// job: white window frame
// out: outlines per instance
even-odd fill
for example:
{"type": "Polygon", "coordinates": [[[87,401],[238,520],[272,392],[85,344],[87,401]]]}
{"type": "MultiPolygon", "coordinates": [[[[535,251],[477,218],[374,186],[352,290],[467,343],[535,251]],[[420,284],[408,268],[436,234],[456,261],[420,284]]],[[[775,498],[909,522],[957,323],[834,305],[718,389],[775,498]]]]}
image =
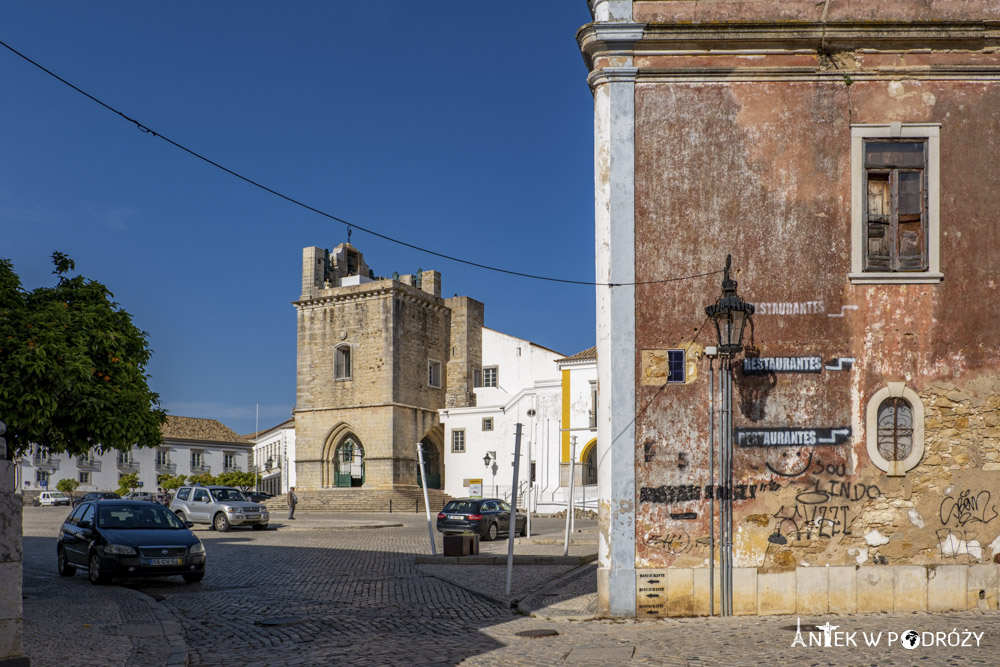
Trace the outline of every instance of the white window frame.
{"type": "Polygon", "coordinates": [[[90,471],[78,471],[78,481],[81,485],[88,486],[91,482],[90,471]]]}
{"type": "Polygon", "coordinates": [[[482,431],[494,431],[494,417],[482,417],[482,431]]]}
{"type": "Polygon", "coordinates": [[[466,430],[464,429],[453,429],[451,435],[451,443],[452,453],[464,453],[467,451],[466,430]],[[462,442],[458,443],[456,437],[460,435],[458,439],[462,442]],[[460,443],[461,448],[457,447],[460,443]]]}
{"type": "Polygon", "coordinates": [[[335,381],[340,381],[351,380],[353,377],[353,350],[351,344],[340,344],[335,347],[334,352],[334,377],[335,381]],[[346,364],[339,364],[342,353],[346,359],[346,364]],[[346,365],[346,369],[341,368],[342,365],[346,365]]]}
{"type": "Polygon", "coordinates": [[[428,359],[428,375],[427,377],[429,386],[435,388],[442,388],[442,373],[443,369],[440,361],[433,359],[428,359]],[[433,370],[437,368],[437,384],[434,383],[434,374],[433,370]]]}
{"type": "Polygon", "coordinates": [[[900,284],[939,283],[943,278],[940,265],[940,124],[891,122],[884,124],[851,125],[851,271],[848,277],[852,284],[900,284]],[[866,139],[925,139],[927,144],[926,158],[927,206],[927,239],[928,267],[926,271],[879,272],[864,271],[865,236],[864,221],[865,191],[864,143],[866,139]]]}
{"type": "Polygon", "coordinates": [[[905,476],[906,472],[917,466],[924,454],[924,413],[920,396],[913,390],[906,386],[904,382],[889,382],[869,399],[866,410],[866,446],[868,454],[875,466],[890,476],[905,476]],[[901,461],[890,461],[884,458],[878,450],[878,410],[883,401],[890,397],[902,398],[910,404],[912,411],[913,426],[912,433],[912,447],[909,455],[901,461]]]}
{"type": "Polygon", "coordinates": [[[485,388],[499,388],[499,377],[498,366],[495,365],[491,366],[482,367],[481,386],[485,388]],[[492,383],[488,382],[487,377],[488,372],[492,372],[492,383]]]}

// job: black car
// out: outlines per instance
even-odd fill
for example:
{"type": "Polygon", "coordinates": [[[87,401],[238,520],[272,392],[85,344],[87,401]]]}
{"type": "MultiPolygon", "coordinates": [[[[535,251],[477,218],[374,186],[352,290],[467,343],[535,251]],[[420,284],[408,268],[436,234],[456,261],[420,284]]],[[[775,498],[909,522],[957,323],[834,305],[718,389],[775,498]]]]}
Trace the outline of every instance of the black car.
{"type": "Polygon", "coordinates": [[[248,492],[244,492],[244,496],[251,502],[261,503],[268,499],[272,498],[274,495],[264,492],[250,491],[248,492]]]}
{"type": "Polygon", "coordinates": [[[81,503],[64,522],[57,543],[58,574],[66,577],[75,575],[77,567],[86,568],[93,584],[107,583],[113,576],[130,577],[180,575],[189,583],[199,582],[205,575],[206,558],[204,546],[184,522],[163,506],[146,501],[116,500],[89,500],[81,503]]]}
{"type": "Polygon", "coordinates": [[[113,492],[89,492],[80,498],[73,501],[73,506],[75,507],[84,502],[92,500],[119,499],[122,497],[118,494],[113,492]]]}
{"type": "MultiPolygon", "coordinates": [[[[479,499],[470,498],[449,501],[438,515],[437,522],[437,530],[444,534],[476,533],[486,541],[495,540],[499,534],[510,533],[510,505],[504,500],[495,498],[479,499]]],[[[514,532],[521,536],[527,535],[527,516],[517,512],[514,532]]]]}

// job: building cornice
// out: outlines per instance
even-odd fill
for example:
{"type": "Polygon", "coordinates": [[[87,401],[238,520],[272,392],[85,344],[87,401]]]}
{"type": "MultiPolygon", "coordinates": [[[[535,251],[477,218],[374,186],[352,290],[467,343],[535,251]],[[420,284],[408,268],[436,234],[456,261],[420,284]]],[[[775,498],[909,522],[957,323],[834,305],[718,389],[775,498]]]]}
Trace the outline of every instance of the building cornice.
{"type": "Polygon", "coordinates": [[[428,307],[439,312],[447,312],[449,309],[441,299],[415,288],[406,289],[402,283],[392,281],[387,284],[381,284],[373,288],[369,285],[360,286],[368,289],[352,289],[345,291],[341,288],[332,288],[324,291],[317,296],[291,302],[299,311],[326,308],[336,304],[393,298],[428,307]]]}
{"type": "MultiPolygon", "coordinates": [[[[959,22],[797,22],[767,23],[678,23],[652,24],[618,23],[608,24],[592,23],[580,29],[577,39],[589,70],[592,87],[626,73],[640,57],[705,54],[770,54],[796,52],[831,52],[868,49],[883,52],[938,49],[957,51],[980,51],[1000,48],[1000,21],[982,20],[959,22]],[[608,69],[607,80],[597,73],[608,69]]],[[[992,71],[996,68],[945,68],[958,76],[967,69],[978,75],[977,69],[992,71]]],[[[646,71],[640,67],[638,78],[646,78],[646,71]]]]}

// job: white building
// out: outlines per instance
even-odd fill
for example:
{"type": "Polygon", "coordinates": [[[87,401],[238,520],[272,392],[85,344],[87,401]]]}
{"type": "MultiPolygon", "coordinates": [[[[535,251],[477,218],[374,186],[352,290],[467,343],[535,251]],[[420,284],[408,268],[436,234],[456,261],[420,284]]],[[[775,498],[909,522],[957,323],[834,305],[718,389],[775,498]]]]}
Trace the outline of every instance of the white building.
{"type": "Polygon", "coordinates": [[[252,464],[260,476],[257,488],[262,491],[274,495],[286,494],[289,488],[296,485],[295,472],[295,423],[293,417],[270,429],[248,436],[247,439],[253,441],[252,464]]]}
{"type": "Polygon", "coordinates": [[[93,450],[85,456],[72,456],[68,454],[49,454],[42,446],[36,446],[21,459],[17,471],[19,490],[29,493],[55,488],[59,481],[66,478],[76,479],[80,483],[77,493],[118,489],[120,477],[138,472],[141,489],[155,491],[159,477],[163,475],[195,475],[208,472],[213,475],[229,472],[248,470],[251,443],[216,420],[172,416],[168,416],[162,428],[163,442],[155,448],[134,448],[128,451],[109,450],[101,454],[93,450]]]}
{"type": "Polygon", "coordinates": [[[587,497],[591,509],[596,509],[596,473],[589,478],[581,461],[594,460],[596,434],[590,414],[596,399],[596,359],[592,349],[569,358],[527,341],[483,327],[482,368],[476,379],[476,403],[475,407],[449,408],[439,411],[446,438],[444,491],[455,498],[468,496],[472,485],[479,483],[484,497],[511,498],[516,423],[522,423],[521,460],[518,477],[518,505],[524,507],[529,503],[529,475],[533,472],[530,499],[532,511],[554,513],[565,508],[568,489],[572,437],[577,437],[575,482],[577,506],[583,506],[587,497]]]}

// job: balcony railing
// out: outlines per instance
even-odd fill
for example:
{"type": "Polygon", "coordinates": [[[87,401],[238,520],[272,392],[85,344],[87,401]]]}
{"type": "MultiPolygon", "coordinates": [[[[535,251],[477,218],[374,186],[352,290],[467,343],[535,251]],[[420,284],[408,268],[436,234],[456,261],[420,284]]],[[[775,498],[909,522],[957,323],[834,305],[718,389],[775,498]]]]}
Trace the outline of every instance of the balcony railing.
{"type": "Polygon", "coordinates": [[[130,459],[117,459],[116,466],[119,471],[134,472],[139,470],[139,464],[137,461],[130,459]]]}
{"type": "Polygon", "coordinates": [[[159,474],[168,474],[172,475],[176,474],[176,464],[168,462],[157,462],[154,464],[155,472],[159,474]]]}
{"type": "Polygon", "coordinates": [[[33,458],[33,465],[37,468],[49,470],[55,470],[59,468],[59,461],[57,458],[49,456],[43,456],[35,455],[33,458]]]}
{"type": "Polygon", "coordinates": [[[76,460],[77,468],[83,470],[90,470],[97,471],[101,470],[101,459],[79,456],[76,460]]]}
{"type": "Polygon", "coordinates": [[[224,466],[223,469],[223,473],[226,473],[241,472],[240,466],[239,466],[233,465],[235,466],[224,466]]]}
{"type": "Polygon", "coordinates": [[[589,428],[593,429],[597,428],[597,416],[596,411],[592,410],[589,413],[589,428]]]}
{"type": "Polygon", "coordinates": [[[191,467],[191,473],[194,474],[210,473],[210,466],[205,464],[200,464],[192,463],[190,467],[191,467]]]}

